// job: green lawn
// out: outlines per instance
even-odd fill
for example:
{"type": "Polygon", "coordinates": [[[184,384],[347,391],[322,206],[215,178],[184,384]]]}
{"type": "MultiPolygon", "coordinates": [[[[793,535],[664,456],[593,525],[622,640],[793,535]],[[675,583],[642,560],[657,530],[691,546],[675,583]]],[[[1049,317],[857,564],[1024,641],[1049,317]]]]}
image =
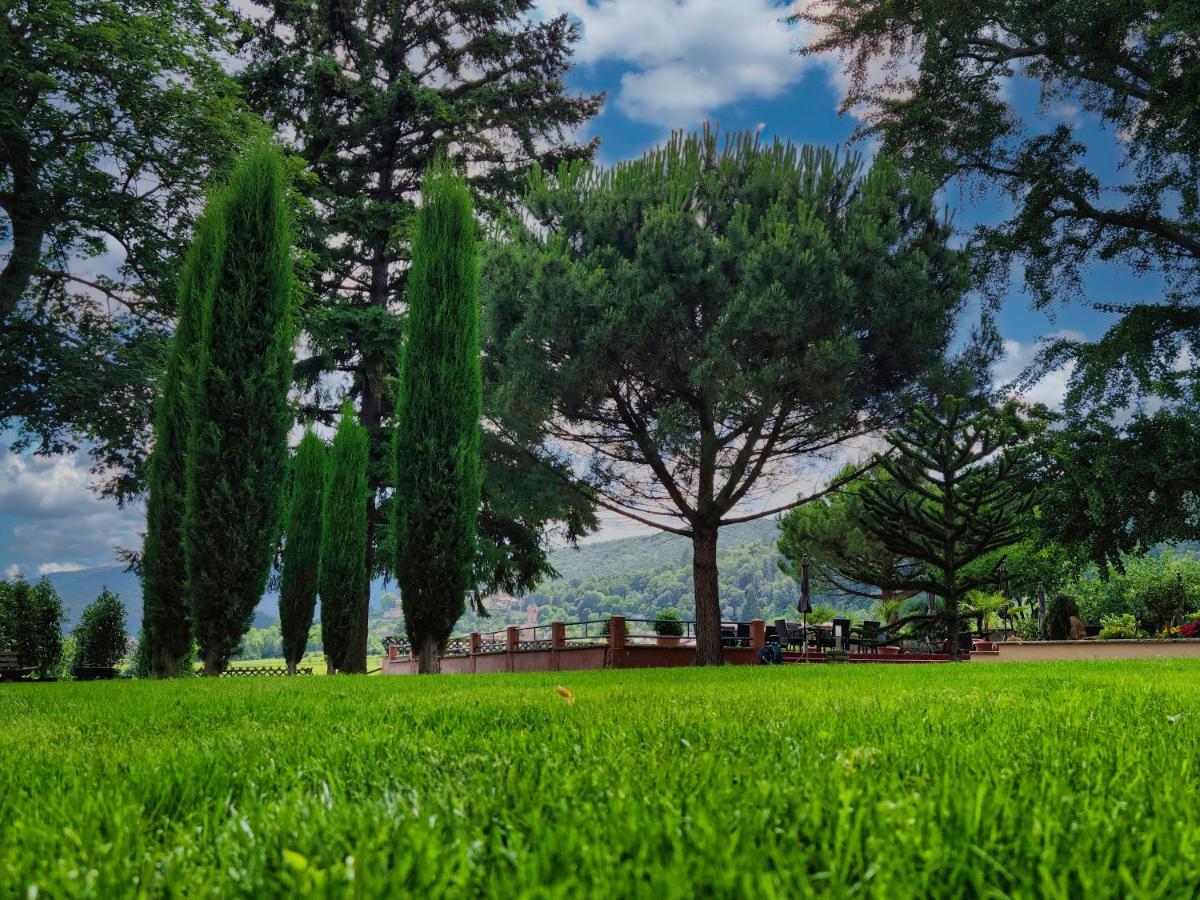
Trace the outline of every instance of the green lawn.
{"type": "Polygon", "coordinates": [[[0,685],[0,896],[355,896],[624,897],[869,895],[874,896],[1191,897],[1200,876],[1200,665],[1181,662],[938,666],[829,666],[421,678],[379,677],[0,685]],[[560,683],[574,693],[573,704],[555,692],[560,683]]]}

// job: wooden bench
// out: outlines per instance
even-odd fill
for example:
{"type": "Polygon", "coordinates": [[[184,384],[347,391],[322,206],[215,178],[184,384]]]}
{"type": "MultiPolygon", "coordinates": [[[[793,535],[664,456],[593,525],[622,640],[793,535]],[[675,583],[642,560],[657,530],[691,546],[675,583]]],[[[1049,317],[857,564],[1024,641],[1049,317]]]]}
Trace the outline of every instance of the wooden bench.
{"type": "Polygon", "coordinates": [[[16,651],[8,650],[0,650],[0,680],[10,681],[22,678],[34,672],[34,667],[23,667],[19,665],[20,660],[16,651]]]}

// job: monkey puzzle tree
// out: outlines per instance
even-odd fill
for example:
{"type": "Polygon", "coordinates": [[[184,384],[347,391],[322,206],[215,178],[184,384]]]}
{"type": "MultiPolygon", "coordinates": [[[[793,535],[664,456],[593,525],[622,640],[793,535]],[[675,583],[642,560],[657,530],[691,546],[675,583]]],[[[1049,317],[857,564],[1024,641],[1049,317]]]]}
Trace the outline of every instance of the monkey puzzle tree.
{"type": "Polygon", "coordinates": [[[799,582],[803,557],[810,557],[819,576],[841,594],[877,600],[884,607],[910,598],[915,591],[901,587],[899,583],[918,573],[922,565],[892,550],[871,530],[861,494],[868,484],[888,479],[886,472],[878,467],[865,470],[851,464],[834,475],[833,483],[843,486],[813,502],[789,511],[780,521],[777,548],[780,554],[779,568],[799,582]]]}
{"type": "Polygon", "coordinates": [[[964,400],[947,397],[935,407],[919,406],[906,422],[886,435],[894,453],[875,457],[890,479],[866,483],[861,494],[868,527],[890,551],[922,564],[923,568],[894,582],[897,588],[928,592],[944,601],[942,612],[950,655],[959,659],[960,603],[969,590],[996,584],[1001,576],[995,571],[967,571],[973,562],[1021,540],[1024,519],[1034,500],[1024,475],[1032,460],[1029,426],[1021,420],[1014,404],[998,408],[986,406],[974,412],[964,400]]]}
{"type": "Polygon", "coordinates": [[[367,567],[367,521],[361,510],[367,491],[368,439],[366,431],[356,420],[353,409],[348,403],[343,410],[327,459],[321,523],[318,587],[320,595],[323,645],[329,673],[365,673],[368,591],[364,584],[369,578],[367,567]]]}
{"type": "Polygon", "coordinates": [[[949,229],[934,210],[930,183],[920,178],[905,180],[883,159],[861,178],[858,158],[739,135],[723,140],[709,132],[674,136],[663,146],[608,171],[577,163],[531,175],[526,201],[535,228],[516,223],[492,248],[485,270],[485,367],[505,417],[495,427],[518,430],[514,439],[551,460],[573,457],[587,464],[581,489],[607,510],[692,539],[699,664],[721,663],[716,552],[720,526],[778,513],[807,499],[775,507],[755,495],[800,462],[887,423],[906,406],[917,375],[943,354],[965,284],[964,256],[946,244],[949,229]]]}
{"type": "Polygon", "coordinates": [[[293,418],[288,401],[294,332],[292,318],[291,218],[287,205],[283,165],[278,152],[265,142],[250,148],[238,162],[223,193],[221,250],[216,258],[203,312],[194,386],[188,397],[191,430],[188,448],[186,506],[183,531],[195,634],[206,674],[219,674],[249,626],[264,589],[279,534],[282,492],[287,463],[287,434],[293,418]]]}
{"type": "Polygon", "coordinates": [[[408,286],[409,305],[398,390],[393,510],[396,552],[395,571],[400,586],[407,633],[418,655],[420,673],[439,671],[439,651],[465,609],[466,593],[474,586],[475,544],[482,478],[480,454],[482,403],[480,359],[477,240],[472,201],[466,183],[443,164],[426,175],[414,236],[408,286]]]}
{"type": "Polygon", "coordinates": [[[305,433],[296,450],[293,460],[291,486],[283,553],[279,606],[283,653],[289,673],[294,674],[297,664],[304,654],[313,620],[317,596],[322,524],[322,511],[325,488],[325,445],[310,428],[305,433]]]}

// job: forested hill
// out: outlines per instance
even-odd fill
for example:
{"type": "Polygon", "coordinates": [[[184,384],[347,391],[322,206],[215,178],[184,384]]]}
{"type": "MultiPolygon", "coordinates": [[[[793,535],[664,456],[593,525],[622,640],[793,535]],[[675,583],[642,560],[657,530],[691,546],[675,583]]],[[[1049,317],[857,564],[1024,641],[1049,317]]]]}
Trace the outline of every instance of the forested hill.
{"type": "MultiPolygon", "coordinates": [[[[662,533],[580,545],[579,549],[565,548],[553,552],[551,559],[561,578],[545,583],[527,599],[539,606],[539,620],[600,618],[614,613],[649,619],[657,610],[674,606],[688,619],[694,614],[690,541],[680,536],[662,533]]],[[[718,563],[723,615],[730,619],[770,618],[794,609],[798,598],[798,584],[778,569],[775,520],[764,519],[722,529],[718,549],[718,563]]]]}

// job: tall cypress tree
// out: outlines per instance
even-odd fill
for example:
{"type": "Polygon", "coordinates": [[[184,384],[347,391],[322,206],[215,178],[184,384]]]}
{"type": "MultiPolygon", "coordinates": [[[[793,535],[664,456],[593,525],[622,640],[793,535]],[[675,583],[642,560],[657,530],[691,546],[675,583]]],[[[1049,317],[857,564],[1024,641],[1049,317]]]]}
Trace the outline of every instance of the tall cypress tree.
{"type": "Polygon", "coordinates": [[[368,437],[366,431],[357,421],[353,408],[348,404],[343,407],[339,424],[328,456],[322,517],[318,584],[320,595],[323,645],[329,673],[366,673],[367,582],[367,524],[364,507],[367,490],[368,437]]]}
{"type": "Polygon", "coordinates": [[[288,401],[293,343],[291,229],[282,161],[278,152],[264,141],[246,152],[234,169],[223,200],[223,246],[204,309],[194,391],[188,402],[191,418],[184,531],[194,627],[206,674],[219,674],[249,626],[265,585],[279,532],[282,488],[287,464],[287,434],[291,419],[288,401]]]}
{"type": "Polygon", "coordinates": [[[427,175],[422,188],[423,205],[416,221],[407,294],[409,307],[399,384],[395,461],[394,529],[397,573],[409,638],[419,654],[419,672],[438,671],[439,650],[465,609],[465,593],[471,588],[481,487],[480,428],[482,405],[476,229],[470,192],[464,182],[442,164],[427,175]]]}
{"type": "Polygon", "coordinates": [[[294,674],[297,663],[303,657],[312,623],[317,594],[317,585],[322,523],[322,508],[325,485],[325,445],[313,431],[307,430],[296,450],[293,465],[291,494],[285,533],[279,607],[283,650],[289,673],[294,674]]]}
{"type": "Polygon", "coordinates": [[[998,572],[965,572],[969,564],[1021,540],[1023,517],[1033,502],[1023,475],[1031,460],[1027,426],[1020,420],[1013,405],[972,411],[964,400],[946,397],[936,408],[918,407],[904,426],[889,433],[887,439],[895,453],[876,457],[891,478],[864,482],[861,492],[868,530],[891,551],[924,565],[909,576],[897,576],[896,588],[927,592],[943,600],[942,618],[952,658],[959,658],[960,603],[968,591],[998,582],[998,572]]]}
{"type": "Polygon", "coordinates": [[[209,202],[185,261],[178,288],[178,320],[156,408],[154,449],[149,461],[147,523],[142,571],[143,587],[143,637],[149,672],[157,678],[177,675],[192,645],[191,603],[187,590],[186,558],[183,543],[183,524],[186,495],[186,453],[190,430],[187,395],[192,388],[203,313],[216,261],[221,257],[223,218],[218,197],[209,202]]]}

